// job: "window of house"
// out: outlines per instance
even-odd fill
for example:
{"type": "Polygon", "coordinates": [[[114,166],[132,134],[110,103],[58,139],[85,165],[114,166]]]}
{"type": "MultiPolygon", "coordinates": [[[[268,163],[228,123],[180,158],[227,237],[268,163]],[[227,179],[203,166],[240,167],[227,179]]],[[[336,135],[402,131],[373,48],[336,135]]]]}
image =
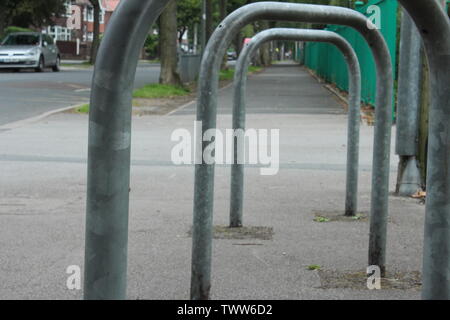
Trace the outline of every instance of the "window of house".
{"type": "Polygon", "coordinates": [[[50,26],[45,30],[42,32],[48,35],[55,41],[70,41],[72,37],[72,34],[71,30],[65,27],[57,26],[50,26]]]}
{"type": "MultiPolygon", "coordinates": [[[[94,22],[94,8],[92,7],[85,7],[84,12],[84,20],[90,22],[94,22]]],[[[104,22],[104,18],[105,14],[104,10],[100,10],[100,24],[103,24],[104,22]]]]}
{"type": "Polygon", "coordinates": [[[89,22],[93,22],[94,20],[94,8],[92,7],[87,7],[87,19],[85,19],[89,22]]]}

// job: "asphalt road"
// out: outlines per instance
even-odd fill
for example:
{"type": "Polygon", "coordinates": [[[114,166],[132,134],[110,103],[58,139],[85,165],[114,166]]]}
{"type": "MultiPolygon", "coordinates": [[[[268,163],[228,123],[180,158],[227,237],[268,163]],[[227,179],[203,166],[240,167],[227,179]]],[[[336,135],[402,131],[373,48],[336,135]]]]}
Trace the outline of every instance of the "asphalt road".
{"type": "MultiPolygon", "coordinates": [[[[69,106],[87,102],[89,101],[91,81],[93,73],[93,68],[64,68],[60,73],[54,73],[49,69],[44,73],[35,73],[31,71],[23,71],[15,73],[10,71],[0,70],[0,125],[2,125],[36,116],[52,110],[63,108],[69,106]]],[[[158,81],[160,66],[153,64],[140,64],[137,70],[135,81],[135,87],[140,87],[148,83],[153,83],[158,81]]]]}

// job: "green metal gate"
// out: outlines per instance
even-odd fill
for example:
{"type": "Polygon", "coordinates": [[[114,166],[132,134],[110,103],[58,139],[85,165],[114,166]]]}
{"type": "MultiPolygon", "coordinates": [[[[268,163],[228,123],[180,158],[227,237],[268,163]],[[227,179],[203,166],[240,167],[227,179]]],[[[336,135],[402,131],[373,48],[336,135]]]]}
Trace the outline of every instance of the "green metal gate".
{"type": "MultiPolygon", "coordinates": [[[[325,43],[308,43],[305,45],[304,60],[306,66],[316,72],[317,75],[334,84],[341,90],[348,91],[348,76],[345,62],[343,57],[339,50],[332,45],[325,43]]],[[[376,80],[376,74],[375,63],[370,49],[367,43],[361,35],[351,27],[329,25],[326,30],[336,32],[348,40],[355,50],[361,65],[362,79],[362,87],[361,98],[366,103],[375,106],[376,80]]],[[[377,6],[380,10],[380,30],[384,37],[390,50],[394,74],[395,74],[397,22],[397,9],[398,5],[396,0],[372,0],[362,6],[357,6],[355,9],[369,17],[374,13],[368,14],[368,9],[372,6],[377,6]]]]}

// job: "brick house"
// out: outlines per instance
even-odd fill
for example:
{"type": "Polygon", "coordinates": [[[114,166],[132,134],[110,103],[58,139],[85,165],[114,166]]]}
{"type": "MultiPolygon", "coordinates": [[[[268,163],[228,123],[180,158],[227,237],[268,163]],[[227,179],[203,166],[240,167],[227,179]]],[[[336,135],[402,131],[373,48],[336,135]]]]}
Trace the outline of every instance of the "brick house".
{"type": "MultiPolygon", "coordinates": [[[[86,59],[89,54],[91,44],[93,39],[94,21],[94,10],[89,0],[68,0],[66,3],[66,13],[60,17],[55,19],[54,25],[46,27],[43,32],[52,36],[55,40],[64,58],[73,58],[86,59]]],[[[121,0],[100,0],[100,33],[103,34],[114,11],[121,0]]]]}

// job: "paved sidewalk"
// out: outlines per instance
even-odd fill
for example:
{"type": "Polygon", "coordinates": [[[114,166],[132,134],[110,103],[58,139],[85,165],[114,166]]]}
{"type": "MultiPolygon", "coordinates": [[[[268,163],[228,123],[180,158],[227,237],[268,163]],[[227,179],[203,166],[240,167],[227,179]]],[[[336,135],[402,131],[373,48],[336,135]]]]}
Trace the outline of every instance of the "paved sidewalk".
{"type": "MultiPolygon", "coordinates": [[[[364,281],[356,288],[333,288],[333,275],[366,271],[369,224],[367,220],[314,222],[315,213],[342,212],[344,204],[347,116],[336,99],[304,70],[296,66],[273,66],[249,79],[247,128],[280,128],[280,172],[274,176],[261,176],[257,167],[246,168],[244,224],[248,226],[264,226],[273,228],[272,240],[246,239],[214,240],[211,298],[224,299],[419,299],[420,292],[417,288],[370,290],[364,288],[364,281]],[[309,265],[320,265],[323,271],[307,270],[309,265]]],[[[69,291],[66,286],[66,268],[70,265],[83,265],[86,178],[87,131],[88,119],[86,115],[59,114],[33,124],[0,133],[0,299],[78,299],[82,297],[81,291],[69,291]]],[[[174,166],[170,161],[171,149],[176,143],[170,140],[173,129],[184,128],[193,131],[194,107],[189,105],[171,116],[146,116],[133,118],[130,213],[128,298],[133,299],[187,299],[189,294],[191,239],[188,234],[192,223],[194,166],[174,166]]],[[[387,267],[403,276],[414,275],[421,270],[424,207],[415,200],[391,196],[390,201],[387,267]]],[[[363,124],[361,128],[359,208],[362,213],[367,213],[370,205],[370,192],[373,128],[363,124]]],[[[226,225],[228,218],[230,169],[226,166],[216,166],[214,225],[226,225]]],[[[231,127],[231,88],[220,91],[218,128],[231,127]]],[[[395,186],[397,157],[392,146],[391,191],[395,186]]]]}
{"type": "MultiPolygon", "coordinates": [[[[280,63],[268,68],[263,72],[249,76],[249,80],[247,84],[247,102],[246,109],[248,114],[252,113],[279,114],[343,114],[344,112],[336,97],[316,81],[305,69],[291,63],[280,63]]],[[[218,114],[232,114],[232,85],[219,96],[218,105],[218,114]]],[[[184,114],[195,114],[196,104],[193,103],[176,113],[177,115],[184,114]]]]}

